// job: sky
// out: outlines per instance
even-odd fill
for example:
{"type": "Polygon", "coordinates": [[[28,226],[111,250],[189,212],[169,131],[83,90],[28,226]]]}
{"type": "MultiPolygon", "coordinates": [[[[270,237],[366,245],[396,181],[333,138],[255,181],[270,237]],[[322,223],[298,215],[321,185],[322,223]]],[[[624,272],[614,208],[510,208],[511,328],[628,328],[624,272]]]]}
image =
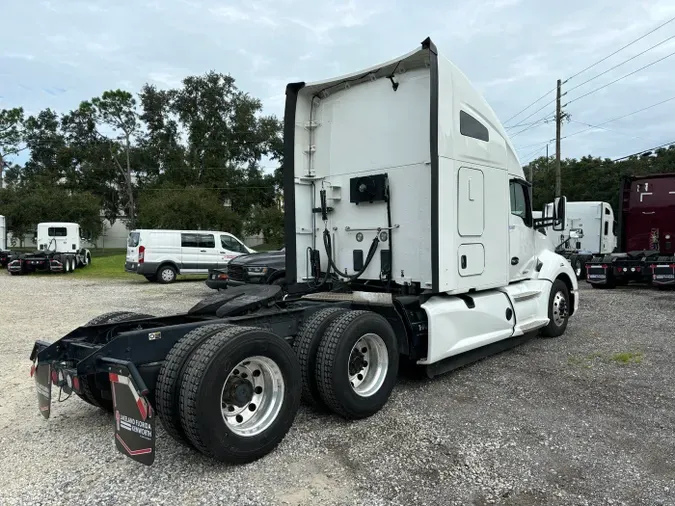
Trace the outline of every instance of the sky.
{"type": "MultiPolygon", "coordinates": [[[[574,75],[675,16],[674,0],[462,0],[413,2],[400,0],[105,0],[5,0],[1,9],[2,31],[0,38],[0,109],[21,106],[30,115],[48,107],[63,113],[108,89],[121,88],[136,93],[146,81],[161,87],[178,87],[183,77],[213,70],[233,75],[239,88],[263,100],[264,112],[282,117],[286,83],[327,79],[375,65],[414,50],[429,35],[439,50],[463,71],[492,106],[509,131],[522,163],[545,153],[547,142],[555,138],[553,116],[556,79],[563,79],[563,101],[570,120],[563,125],[562,157],[597,156],[615,158],[675,140],[675,54],[675,20],[578,76],[574,75]],[[661,105],[616,121],[606,122],[672,98],[661,105]],[[544,98],[518,116],[511,117],[545,94],[544,98]],[[593,91],[634,71],[638,71],[598,91],[593,91]],[[664,60],[640,71],[636,70],[666,56],[664,60]],[[583,82],[617,65],[614,69],[584,84],[583,82]]],[[[554,141],[548,148],[552,156],[556,147],[554,141]]]]}

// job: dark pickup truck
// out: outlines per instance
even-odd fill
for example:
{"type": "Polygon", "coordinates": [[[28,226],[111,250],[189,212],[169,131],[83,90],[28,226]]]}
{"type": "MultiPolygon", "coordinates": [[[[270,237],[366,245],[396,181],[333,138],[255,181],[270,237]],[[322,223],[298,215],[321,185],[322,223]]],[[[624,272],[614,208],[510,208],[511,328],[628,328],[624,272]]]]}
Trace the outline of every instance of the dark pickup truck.
{"type": "Polygon", "coordinates": [[[246,284],[271,284],[284,286],[285,282],[285,247],[278,251],[263,252],[241,255],[231,260],[226,267],[210,270],[206,285],[213,289],[224,289],[230,286],[240,286],[246,284]]]}
{"type": "Polygon", "coordinates": [[[0,250],[0,267],[6,267],[9,263],[14,257],[18,257],[18,253],[17,253],[10,251],[4,250],[0,250]]]}

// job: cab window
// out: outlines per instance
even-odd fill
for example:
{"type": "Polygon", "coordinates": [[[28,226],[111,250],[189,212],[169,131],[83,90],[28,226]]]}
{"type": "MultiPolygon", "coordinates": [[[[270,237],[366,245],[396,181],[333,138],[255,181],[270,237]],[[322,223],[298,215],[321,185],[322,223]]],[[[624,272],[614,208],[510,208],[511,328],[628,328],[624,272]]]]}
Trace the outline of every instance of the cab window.
{"type": "Polygon", "coordinates": [[[48,236],[51,237],[66,237],[67,235],[67,229],[64,227],[49,227],[48,230],[48,236]]]}
{"type": "Polygon", "coordinates": [[[527,226],[532,226],[532,216],[529,201],[529,192],[527,186],[517,181],[510,181],[510,198],[511,214],[518,216],[522,219],[527,226]]]}
{"type": "Polygon", "coordinates": [[[231,251],[243,253],[248,253],[244,246],[232,237],[223,235],[221,237],[221,244],[224,249],[231,251]]]}

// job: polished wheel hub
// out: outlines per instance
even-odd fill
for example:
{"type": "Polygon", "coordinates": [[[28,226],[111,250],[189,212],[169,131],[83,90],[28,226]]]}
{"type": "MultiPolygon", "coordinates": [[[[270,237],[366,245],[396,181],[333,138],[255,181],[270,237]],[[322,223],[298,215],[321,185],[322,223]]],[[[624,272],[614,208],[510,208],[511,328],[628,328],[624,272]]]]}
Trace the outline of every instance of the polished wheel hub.
{"type": "Polygon", "coordinates": [[[370,396],[377,392],[381,387],[385,380],[388,368],[388,353],[386,345],[379,335],[373,333],[369,333],[362,336],[355,344],[350,353],[348,364],[349,381],[352,388],[359,396],[366,397],[370,396]]]}
{"type": "Polygon", "coordinates": [[[567,300],[562,292],[557,292],[554,297],[553,304],[553,311],[552,309],[554,323],[558,326],[563,325],[568,315],[568,311],[567,300]]]}
{"type": "Polygon", "coordinates": [[[258,356],[247,359],[239,363],[229,374],[223,386],[221,394],[221,410],[224,421],[232,431],[238,435],[246,437],[254,436],[266,430],[275,420],[281,408],[283,402],[285,387],[283,376],[279,367],[273,360],[267,357],[258,356]]]}

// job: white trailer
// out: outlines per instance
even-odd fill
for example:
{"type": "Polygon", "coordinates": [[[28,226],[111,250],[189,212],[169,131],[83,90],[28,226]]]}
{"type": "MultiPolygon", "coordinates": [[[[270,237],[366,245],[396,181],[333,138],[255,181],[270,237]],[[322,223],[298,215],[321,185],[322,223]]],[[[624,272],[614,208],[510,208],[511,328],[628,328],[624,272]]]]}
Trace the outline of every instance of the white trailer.
{"type": "MultiPolygon", "coordinates": [[[[617,246],[616,228],[617,224],[613,210],[609,203],[598,201],[569,201],[566,206],[566,220],[565,227],[555,238],[557,245],[558,252],[568,258],[573,267],[578,278],[583,280],[586,276],[585,263],[595,255],[608,255],[615,251],[617,246]]],[[[553,203],[548,203],[545,208],[544,216],[552,216],[553,203]]]]}
{"type": "Polygon", "coordinates": [[[514,149],[496,115],[461,72],[427,39],[415,51],[361,71],[320,82],[289,84],[286,91],[284,146],[284,186],[287,292],[274,285],[244,285],[207,298],[184,314],[161,317],[120,312],[103,315],[52,344],[37,340],[32,353],[40,411],[49,418],[51,386],[70,389],[89,402],[116,413],[115,438],[118,451],[146,465],[155,461],[155,420],[160,419],[167,432],[214,459],[236,463],[250,462],[272,451],[289,430],[302,400],[348,419],[363,419],[379,411],[386,403],[397,380],[401,355],[433,376],[520,343],[539,334],[548,337],[562,336],[579,303],[578,283],[569,262],[555,252],[539,228],[564,226],[565,198],[558,199],[553,219],[534,220],[529,186],[514,149]],[[58,381],[49,382],[50,370],[58,381]]]}
{"type": "Polygon", "coordinates": [[[0,251],[8,249],[7,248],[7,241],[6,224],[6,220],[4,216],[0,215],[0,251]]]}
{"type": "Polygon", "coordinates": [[[68,222],[44,222],[37,225],[36,240],[38,251],[19,255],[9,262],[7,269],[12,275],[25,274],[36,271],[71,273],[77,268],[89,265],[91,261],[91,252],[82,246],[83,240],[79,224],[68,222]]]}

